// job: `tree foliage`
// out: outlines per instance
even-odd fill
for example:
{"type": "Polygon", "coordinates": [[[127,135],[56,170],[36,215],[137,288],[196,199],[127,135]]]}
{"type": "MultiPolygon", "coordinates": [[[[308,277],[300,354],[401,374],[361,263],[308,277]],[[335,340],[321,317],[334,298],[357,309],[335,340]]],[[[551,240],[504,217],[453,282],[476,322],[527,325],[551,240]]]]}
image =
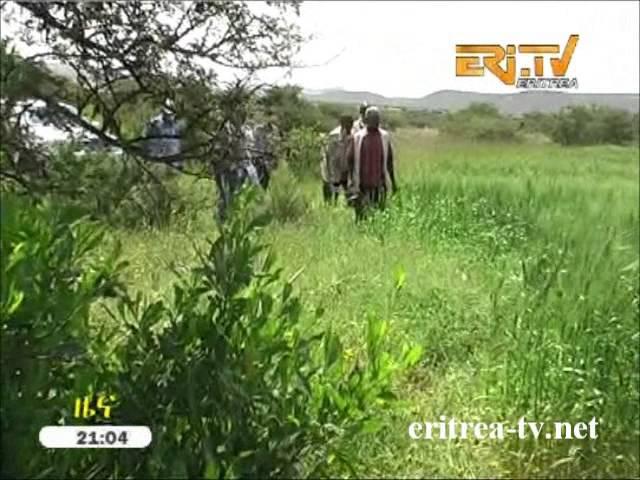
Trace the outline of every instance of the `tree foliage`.
{"type": "Polygon", "coordinates": [[[632,115],[625,111],[596,106],[574,106],[562,110],[557,116],[554,129],[552,133],[554,141],[564,145],[583,144],[624,144],[633,140],[634,136],[632,115]]]}
{"type": "MultiPolygon", "coordinates": [[[[12,5],[17,10],[11,21],[18,31],[18,37],[39,52],[21,61],[22,69],[36,68],[43,61],[69,71],[74,80],[73,103],[77,108],[76,113],[62,104],[58,89],[52,91],[36,87],[26,93],[30,96],[45,100],[51,109],[70,121],[136,158],[146,156],[141,144],[140,116],[157,109],[166,99],[173,100],[175,113],[186,122],[188,143],[182,158],[197,163],[209,163],[223,157],[223,126],[230,121],[240,121],[246,116],[255,88],[255,73],[264,68],[289,66],[302,38],[292,20],[299,12],[299,2],[268,2],[265,6],[245,2],[36,2],[12,5]],[[98,122],[98,127],[88,120],[86,113],[98,122]]],[[[2,148],[9,157],[18,149],[31,151],[24,139],[17,136],[17,141],[2,148]]],[[[11,84],[23,89],[24,73],[12,73],[11,84]]]]}

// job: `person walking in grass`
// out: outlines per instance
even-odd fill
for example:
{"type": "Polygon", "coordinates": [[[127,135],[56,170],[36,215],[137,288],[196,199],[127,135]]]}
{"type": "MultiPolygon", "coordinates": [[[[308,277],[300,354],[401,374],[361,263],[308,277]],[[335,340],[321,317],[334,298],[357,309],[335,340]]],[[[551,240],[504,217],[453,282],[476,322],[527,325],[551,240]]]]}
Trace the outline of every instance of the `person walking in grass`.
{"type": "Polygon", "coordinates": [[[353,135],[366,127],[364,120],[365,113],[368,106],[368,102],[364,101],[360,104],[359,111],[359,117],[354,121],[352,126],[351,131],[353,135]]]}
{"type": "Polygon", "coordinates": [[[335,204],[339,196],[341,190],[346,192],[349,170],[347,160],[347,150],[352,137],[350,133],[353,121],[351,116],[347,115],[340,116],[340,125],[335,128],[328,134],[326,143],[323,149],[321,164],[321,173],[323,184],[323,196],[326,203],[335,204]]]}
{"type": "Polygon", "coordinates": [[[244,185],[260,186],[259,174],[251,156],[251,151],[255,143],[254,132],[247,124],[246,115],[239,114],[235,121],[228,120],[223,129],[219,151],[220,159],[213,164],[213,172],[218,194],[217,213],[216,218],[218,222],[223,222],[227,217],[228,211],[234,199],[244,185]]]}
{"type": "Polygon", "coordinates": [[[380,111],[375,107],[368,107],[364,116],[366,128],[358,131],[354,136],[347,153],[347,159],[350,175],[350,204],[355,207],[356,221],[360,221],[371,207],[384,209],[388,190],[396,193],[397,189],[394,171],[394,150],[391,143],[389,133],[380,127],[380,111]]]}

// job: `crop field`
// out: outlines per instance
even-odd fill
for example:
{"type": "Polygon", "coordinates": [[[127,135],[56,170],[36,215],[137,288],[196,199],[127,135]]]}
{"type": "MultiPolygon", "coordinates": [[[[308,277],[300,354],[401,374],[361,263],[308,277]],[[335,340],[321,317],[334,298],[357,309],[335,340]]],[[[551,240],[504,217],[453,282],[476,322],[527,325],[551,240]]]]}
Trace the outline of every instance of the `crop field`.
{"type": "MultiPolygon", "coordinates": [[[[345,355],[356,355],[364,348],[363,329],[371,314],[388,321],[387,347],[392,351],[407,341],[423,348],[419,362],[392,380],[397,402],[381,414],[379,430],[361,433],[348,447],[363,463],[362,472],[368,477],[595,477],[638,477],[640,436],[638,364],[640,360],[638,258],[639,237],[639,152],[637,147],[598,146],[582,147],[523,144],[474,144],[442,140],[424,131],[406,129],[395,133],[399,190],[384,210],[362,224],[354,225],[353,212],[344,205],[324,206],[318,179],[310,177],[299,183],[277,177],[271,195],[278,198],[281,210],[302,209],[292,221],[272,221],[262,233],[286,277],[297,275],[293,284],[305,311],[324,309],[322,317],[303,316],[310,328],[332,329],[343,342],[345,355]],[[410,422],[438,421],[441,415],[467,422],[516,422],[521,417],[538,422],[598,420],[598,438],[581,440],[507,439],[412,440],[407,433],[410,422]]],[[[181,177],[179,188],[199,206],[161,231],[114,231],[110,237],[122,241],[124,258],[130,262],[124,274],[129,287],[157,300],[170,296],[175,273],[194,265],[196,248],[216,236],[211,184],[181,177]]]]}

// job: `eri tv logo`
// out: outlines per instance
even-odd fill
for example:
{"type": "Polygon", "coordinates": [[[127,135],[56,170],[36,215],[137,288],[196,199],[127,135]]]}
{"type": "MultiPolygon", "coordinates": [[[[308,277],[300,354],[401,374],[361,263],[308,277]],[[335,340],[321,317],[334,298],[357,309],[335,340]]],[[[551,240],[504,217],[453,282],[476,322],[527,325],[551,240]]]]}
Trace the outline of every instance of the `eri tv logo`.
{"type": "Polygon", "coordinates": [[[495,44],[456,44],[456,77],[481,77],[485,75],[485,69],[489,71],[504,84],[521,88],[578,88],[577,78],[566,76],[570,64],[580,36],[572,33],[560,55],[560,44],[521,44],[517,46],[518,58],[518,63],[527,55],[533,55],[533,63],[519,69],[520,76],[516,79],[516,45],[510,44],[505,47],[495,44]],[[552,76],[546,76],[545,63],[545,56],[559,54],[560,56],[549,58],[552,76]],[[506,56],[506,66],[501,65],[506,56]],[[482,55],[482,64],[479,62],[482,55]]]}

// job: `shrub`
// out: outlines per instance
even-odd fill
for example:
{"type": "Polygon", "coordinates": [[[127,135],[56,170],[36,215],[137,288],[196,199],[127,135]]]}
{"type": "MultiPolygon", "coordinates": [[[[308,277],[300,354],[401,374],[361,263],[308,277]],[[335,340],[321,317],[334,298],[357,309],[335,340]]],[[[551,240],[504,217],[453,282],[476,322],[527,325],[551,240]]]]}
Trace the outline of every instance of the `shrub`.
{"type": "Polygon", "coordinates": [[[308,204],[300,188],[298,179],[293,175],[286,162],[282,162],[274,173],[267,195],[267,208],[272,218],[282,222],[294,221],[302,217],[307,212],[308,204]]]}
{"type": "Polygon", "coordinates": [[[320,126],[323,131],[329,131],[336,127],[339,123],[340,117],[343,115],[350,115],[355,119],[357,116],[357,105],[325,103],[318,103],[317,107],[322,115],[322,120],[320,126]]]}
{"type": "MultiPolygon", "coordinates": [[[[302,323],[302,305],[293,293],[291,281],[281,279],[272,257],[256,239],[255,235],[263,220],[243,215],[240,204],[196,269],[175,286],[173,305],[162,301],[142,307],[137,301],[123,313],[131,331],[121,357],[123,369],[119,376],[118,389],[127,401],[122,422],[148,424],[158,435],[152,452],[138,471],[141,476],[163,477],[180,472],[180,476],[221,478],[311,475],[326,472],[334,460],[351,466],[357,460],[349,455],[349,443],[355,435],[373,426],[377,405],[384,405],[389,397],[391,376],[398,364],[381,350],[386,323],[376,319],[369,322],[366,360],[348,361],[344,358],[339,339],[331,332],[313,334],[302,323]]],[[[404,357],[409,364],[417,359],[417,350],[404,357]]]]}
{"type": "Polygon", "coordinates": [[[552,134],[553,140],[563,145],[617,144],[619,145],[631,142],[634,138],[633,125],[633,117],[627,112],[599,106],[572,106],[564,109],[558,114],[552,134]]]}
{"type": "Polygon", "coordinates": [[[301,88],[296,86],[271,87],[260,100],[260,104],[263,109],[272,113],[276,116],[279,129],[284,135],[297,128],[320,128],[323,124],[324,116],[317,106],[310,103],[303,97],[301,88]]]}
{"type": "Polygon", "coordinates": [[[556,128],[557,119],[557,115],[552,113],[531,112],[525,114],[522,116],[521,125],[525,132],[526,133],[539,133],[551,139],[556,128]]]}
{"type": "Polygon", "coordinates": [[[394,131],[400,128],[407,127],[409,124],[403,111],[396,109],[384,108],[381,113],[381,127],[386,129],[390,131],[394,131]]]}
{"type": "Polygon", "coordinates": [[[436,112],[425,110],[405,110],[403,112],[407,119],[409,125],[416,128],[439,128],[442,121],[442,115],[436,112]]]}
{"type": "Polygon", "coordinates": [[[473,104],[467,108],[454,113],[447,114],[446,119],[442,122],[441,129],[443,134],[475,141],[517,141],[522,140],[518,134],[518,125],[513,119],[502,116],[494,106],[486,104],[473,104]]]}
{"type": "Polygon", "coordinates": [[[104,152],[94,152],[81,157],[74,156],[72,144],[61,145],[52,156],[48,169],[49,176],[46,187],[49,192],[48,197],[54,202],[69,205],[82,210],[85,214],[114,226],[135,227],[161,227],[167,225],[174,216],[187,210],[187,200],[178,192],[178,179],[170,174],[168,168],[161,165],[149,165],[144,168],[130,158],[119,158],[104,152]]]}
{"type": "Polygon", "coordinates": [[[117,262],[117,250],[107,257],[95,258],[94,251],[103,239],[103,231],[80,218],[77,211],[46,203],[35,206],[11,196],[2,195],[2,234],[0,240],[1,281],[0,286],[0,317],[2,332],[2,401],[0,405],[2,436],[2,451],[12,455],[3,455],[2,478],[23,478],[44,472],[54,460],[51,454],[37,445],[38,431],[42,426],[55,424],[62,419],[70,417],[73,397],[79,392],[86,392],[88,385],[100,372],[91,368],[92,353],[88,347],[90,338],[94,336],[89,325],[90,307],[100,299],[118,293],[117,273],[124,265],[117,262]]]}
{"type": "Polygon", "coordinates": [[[298,177],[319,176],[320,162],[322,157],[323,139],[316,130],[304,127],[293,129],[288,135],[283,146],[284,155],[292,172],[298,177]]]}
{"type": "Polygon", "coordinates": [[[173,297],[150,303],[138,296],[121,296],[115,309],[109,310],[116,326],[128,334],[119,342],[107,341],[108,335],[87,335],[90,302],[105,294],[115,268],[112,259],[95,268],[81,267],[78,260],[96,246],[98,235],[70,235],[74,228],[56,219],[10,210],[19,223],[9,217],[11,236],[2,238],[3,388],[2,419],[3,449],[19,447],[14,456],[3,465],[3,476],[54,478],[120,477],[161,478],[301,477],[355,471],[358,459],[351,445],[356,436],[377,430],[382,408],[393,402],[392,380],[401,368],[415,364],[421,355],[418,348],[405,348],[400,358],[385,351],[386,321],[370,316],[362,355],[348,356],[333,331],[313,332],[306,321],[316,323],[322,312],[306,318],[300,299],[293,293],[293,277],[285,280],[258,235],[267,218],[250,212],[247,205],[256,191],[248,190],[239,197],[232,215],[206,253],[201,252],[199,265],[174,284],[173,297]],[[34,444],[38,429],[47,424],[71,423],[69,400],[88,390],[115,392],[120,399],[109,422],[118,425],[148,425],[154,435],[153,443],[147,450],[115,450],[51,453],[34,444]],[[82,351],[103,351],[103,355],[74,358],[70,364],[54,357],[60,346],[80,338],[88,345],[75,347],[82,351]],[[49,401],[53,388],[55,401],[49,401]]]}

